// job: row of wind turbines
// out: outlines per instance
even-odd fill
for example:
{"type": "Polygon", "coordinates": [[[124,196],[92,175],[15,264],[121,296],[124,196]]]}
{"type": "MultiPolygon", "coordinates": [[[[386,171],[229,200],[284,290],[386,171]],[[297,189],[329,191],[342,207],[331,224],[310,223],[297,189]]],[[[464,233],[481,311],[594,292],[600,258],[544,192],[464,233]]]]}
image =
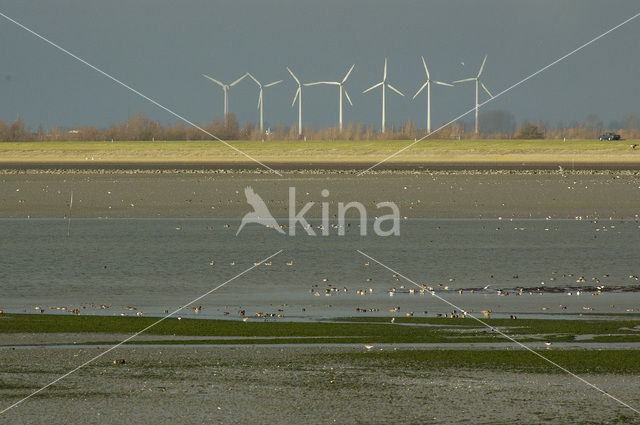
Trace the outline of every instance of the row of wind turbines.
{"type": "MultiPolygon", "coordinates": [[[[475,134],[479,133],[478,124],[479,92],[480,86],[493,99],[493,95],[480,79],[486,63],[487,56],[486,54],[476,76],[454,81],[450,83],[434,80],[431,77],[425,59],[421,56],[426,76],[426,80],[413,97],[414,100],[426,87],[427,91],[427,133],[431,133],[431,85],[435,84],[450,87],[458,83],[475,82],[475,134]]],[[[298,86],[292,102],[292,108],[298,101],[298,134],[302,136],[302,87],[321,85],[331,85],[339,87],[339,111],[338,116],[339,130],[343,131],[343,101],[344,97],[353,107],[351,99],[346,89],[345,84],[355,68],[355,63],[350,68],[341,81],[322,81],[307,83],[302,83],[290,68],[285,67],[298,86]]],[[[239,83],[246,78],[250,78],[258,87],[259,91],[257,106],[260,118],[259,122],[261,132],[264,132],[264,89],[272,87],[284,81],[282,80],[275,81],[264,85],[254,77],[251,73],[247,72],[242,76],[229,84],[225,84],[204,73],[203,76],[221,87],[224,93],[224,115],[229,114],[229,89],[239,83]]],[[[382,92],[382,114],[381,129],[382,133],[386,132],[386,89],[390,90],[401,96],[405,95],[388,82],[387,59],[385,58],[382,81],[361,92],[366,93],[381,86],[382,92]]]]}

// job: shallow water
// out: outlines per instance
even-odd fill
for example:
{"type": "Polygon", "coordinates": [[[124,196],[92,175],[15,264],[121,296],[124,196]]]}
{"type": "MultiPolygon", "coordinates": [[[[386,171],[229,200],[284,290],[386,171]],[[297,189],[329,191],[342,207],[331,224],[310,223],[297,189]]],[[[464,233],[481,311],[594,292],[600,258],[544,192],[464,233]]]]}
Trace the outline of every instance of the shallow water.
{"type": "MultiPolygon", "coordinates": [[[[467,311],[492,310],[494,317],[516,314],[603,313],[637,311],[640,307],[638,291],[640,226],[633,220],[551,220],[411,219],[401,221],[401,234],[397,237],[359,236],[355,220],[345,236],[337,236],[335,229],[326,237],[305,235],[299,227],[297,237],[286,236],[254,224],[235,237],[238,220],[204,219],[77,219],[72,221],[72,237],[66,237],[67,221],[58,219],[4,219],[0,221],[0,234],[6,235],[0,242],[0,309],[9,312],[34,311],[35,306],[56,313],[58,307],[79,308],[82,314],[161,314],[165,309],[172,311],[225,282],[281,249],[282,253],[272,259],[272,266],[260,265],[194,304],[203,306],[197,317],[236,318],[242,308],[249,316],[257,312],[281,314],[287,319],[315,319],[359,315],[431,315],[450,312],[455,308],[426,292],[421,295],[418,287],[360,255],[359,249],[420,285],[431,286],[439,296],[467,311]]],[[[197,315],[187,308],[180,315],[197,315]]]]}

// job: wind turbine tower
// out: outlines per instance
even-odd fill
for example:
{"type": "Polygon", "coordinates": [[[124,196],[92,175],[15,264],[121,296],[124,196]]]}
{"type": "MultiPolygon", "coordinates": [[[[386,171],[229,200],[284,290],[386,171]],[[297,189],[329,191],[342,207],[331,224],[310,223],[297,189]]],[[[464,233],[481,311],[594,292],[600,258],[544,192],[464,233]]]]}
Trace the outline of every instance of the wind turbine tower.
{"type": "Polygon", "coordinates": [[[305,86],[324,85],[335,85],[339,86],[339,131],[342,132],[343,128],[343,94],[344,96],[352,107],[353,104],[344,85],[355,67],[354,63],[346,74],[342,81],[325,81],[309,83],[305,84],[305,86]]]}
{"type": "Polygon", "coordinates": [[[270,83],[264,85],[260,82],[251,74],[248,71],[245,75],[250,77],[257,85],[259,89],[258,108],[260,112],[260,129],[261,133],[264,133],[264,124],[263,103],[263,89],[271,87],[276,85],[282,82],[284,80],[281,80],[270,83]]]}
{"type": "Polygon", "coordinates": [[[301,136],[302,134],[302,85],[300,81],[292,71],[287,66],[287,70],[296,82],[298,86],[291,106],[293,107],[297,99],[298,102],[298,135],[301,136]]]}
{"type": "Polygon", "coordinates": [[[384,133],[386,132],[386,89],[387,87],[403,97],[405,95],[402,93],[387,82],[387,58],[385,58],[383,77],[382,81],[363,91],[365,93],[378,87],[382,86],[382,119],[381,132],[384,133]]]}
{"type": "Polygon", "coordinates": [[[487,59],[487,55],[485,55],[484,59],[478,73],[476,77],[473,77],[455,81],[452,83],[460,83],[464,82],[475,81],[475,134],[479,134],[478,120],[479,98],[479,86],[481,85],[482,87],[491,98],[493,98],[493,96],[484,83],[480,81],[480,77],[482,73],[487,59]]]}
{"type": "Polygon", "coordinates": [[[422,55],[422,63],[423,63],[427,79],[426,81],[416,93],[413,97],[414,100],[422,91],[426,86],[427,90],[427,134],[431,134],[431,83],[446,86],[453,87],[453,84],[446,83],[439,81],[433,80],[430,78],[430,74],[425,61],[424,57],[422,55]]]}
{"type": "Polygon", "coordinates": [[[230,84],[225,84],[205,74],[201,74],[206,78],[219,85],[223,89],[224,95],[224,117],[226,117],[229,111],[229,97],[228,93],[229,89],[237,84],[245,78],[247,74],[244,75],[230,84]]]}

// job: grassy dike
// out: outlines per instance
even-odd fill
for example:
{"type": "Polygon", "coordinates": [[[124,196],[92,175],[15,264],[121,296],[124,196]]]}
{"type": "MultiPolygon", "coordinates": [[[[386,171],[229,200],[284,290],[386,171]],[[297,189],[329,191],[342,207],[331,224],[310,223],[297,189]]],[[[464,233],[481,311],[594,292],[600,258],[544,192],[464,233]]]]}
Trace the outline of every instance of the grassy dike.
{"type": "MultiPolygon", "coordinates": [[[[426,140],[416,144],[390,161],[395,163],[410,162],[516,162],[520,161],[543,162],[574,161],[577,165],[581,162],[614,163],[618,162],[631,163],[640,162],[640,149],[631,149],[632,141],[567,140],[554,140],[426,140]]],[[[224,163],[245,162],[249,159],[221,143],[213,141],[97,142],[70,141],[66,142],[0,142],[0,162],[63,162],[67,163],[134,162],[178,162],[182,163],[197,162],[217,162],[224,163]]],[[[324,163],[341,162],[357,164],[379,160],[395,153],[413,141],[404,140],[385,141],[270,141],[263,142],[249,141],[231,141],[230,143],[242,151],[263,161],[290,163],[320,162],[324,163]]]]}

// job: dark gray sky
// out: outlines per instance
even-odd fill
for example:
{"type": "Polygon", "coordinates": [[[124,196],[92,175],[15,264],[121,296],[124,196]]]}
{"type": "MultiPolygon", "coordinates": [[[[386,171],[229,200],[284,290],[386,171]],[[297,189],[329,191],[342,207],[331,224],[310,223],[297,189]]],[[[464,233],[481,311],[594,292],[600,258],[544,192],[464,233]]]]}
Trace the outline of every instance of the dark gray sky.
{"type": "MultiPolygon", "coordinates": [[[[269,124],[297,122],[297,110],[290,107],[296,86],[284,68],[289,65],[304,82],[341,79],[353,62],[357,65],[346,86],[355,105],[345,109],[345,119],[380,125],[380,90],[364,94],[360,92],[381,80],[384,57],[388,57],[390,81],[408,97],[388,96],[388,121],[399,122],[410,118],[424,127],[426,98],[410,99],[425,79],[419,56],[424,55],[435,79],[450,81],[475,75],[485,53],[489,55],[483,80],[494,94],[640,11],[638,0],[444,0],[440,1],[410,0],[383,1],[379,0],[212,0],[49,0],[0,1],[1,11],[193,121],[207,123],[222,112],[222,90],[200,76],[203,72],[227,82],[249,71],[265,82],[282,79],[284,83],[265,91],[265,119],[269,124]]],[[[31,126],[90,124],[101,126],[120,121],[139,110],[164,123],[177,121],[173,117],[0,17],[0,52],[2,59],[0,74],[0,120],[13,121],[18,115],[31,126]]],[[[629,24],[484,107],[511,111],[518,120],[544,120],[553,125],[559,121],[582,120],[593,112],[607,123],[631,113],[640,114],[640,53],[640,17],[629,24]]],[[[320,86],[304,89],[304,123],[323,126],[337,121],[337,87],[320,86]]],[[[434,126],[473,107],[473,84],[453,88],[435,87],[432,93],[434,126]]],[[[257,87],[246,81],[231,90],[230,106],[241,122],[256,120],[257,87]]]]}

